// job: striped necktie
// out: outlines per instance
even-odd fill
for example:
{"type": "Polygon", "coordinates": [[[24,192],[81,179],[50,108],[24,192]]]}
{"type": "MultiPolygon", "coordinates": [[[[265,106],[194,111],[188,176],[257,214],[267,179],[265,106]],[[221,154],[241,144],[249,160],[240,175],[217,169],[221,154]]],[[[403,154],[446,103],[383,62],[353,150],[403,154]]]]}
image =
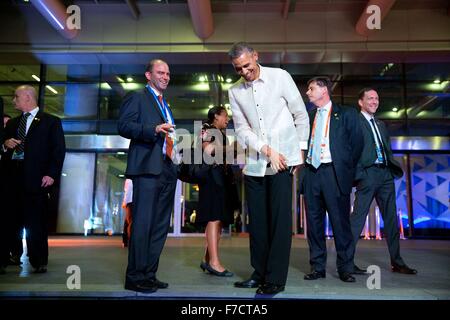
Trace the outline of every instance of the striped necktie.
{"type": "Polygon", "coordinates": [[[18,145],[17,146],[15,152],[19,154],[23,153],[24,151],[24,147],[26,136],[26,132],[27,120],[31,113],[24,113],[21,118],[18,129],[18,134],[17,138],[22,142],[18,145]]]}
{"type": "Polygon", "coordinates": [[[377,162],[379,163],[386,164],[386,159],[384,150],[381,138],[378,132],[377,127],[375,123],[374,118],[371,118],[370,121],[371,124],[375,133],[375,140],[377,156],[377,162]]]}

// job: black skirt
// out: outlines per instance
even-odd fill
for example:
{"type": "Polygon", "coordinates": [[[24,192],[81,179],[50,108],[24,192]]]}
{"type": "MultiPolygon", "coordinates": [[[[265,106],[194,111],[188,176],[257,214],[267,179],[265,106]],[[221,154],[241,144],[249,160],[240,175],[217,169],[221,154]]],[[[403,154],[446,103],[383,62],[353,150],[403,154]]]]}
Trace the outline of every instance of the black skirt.
{"type": "Polygon", "coordinates": [[[204,225],[211,221],[221,221],[223,226],[225,227],[234,222],[234,210],[239,209],[239,203],[237,189],[234,179],[232,168],[228,165],[213,165],[210,169],[207,178],[202,181],[199,185],[199,201],[198,212],[196,218],[196,223],[200,225],[204,225]]]}

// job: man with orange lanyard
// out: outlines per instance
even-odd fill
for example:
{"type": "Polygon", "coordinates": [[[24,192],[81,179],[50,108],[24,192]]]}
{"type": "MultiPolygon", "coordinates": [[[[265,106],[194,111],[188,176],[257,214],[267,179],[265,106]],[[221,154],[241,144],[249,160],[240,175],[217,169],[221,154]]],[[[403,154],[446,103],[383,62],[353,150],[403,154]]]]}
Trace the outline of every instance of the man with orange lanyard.
{"type": "Polygon", "coordinates": [[[160,256],[169,230],[171,213],[173,208],[177,176],[176,165],[172,162],[175,133],[175,124],[169,107],[162,96],[170,81],[170,73],[168,64],[159,58],[150,61],[145,70],[147,85],[143,90],[132,93],[126,96],[121,106],[118,123],[118,131],[121,136],[130,139],[126,173],[127,178],[132,179],[133,189],[133,221],[128,253],[128,264],[124,288],[138,292],[151,293],[168,287],[168,283],[159,280],[156,276],[160,256]]]}
{"type": "Polygon", "coordinates": [[[311,273],[305,275],[304,280],[314,280],[326,277],[326,262],[327,252],[324,221],[326,212],[328,213],[332,226],[337,255],[337,268],[340,279],[345,282],[354,282],[355,278],[351,274],[353,270],[353,264],[351,258],[352,236],[349,218],[350,214],[350,195],[355,173],[355,169],[363,147],[363,141],[357,109],[339,106],[331,101],[331,81],[325,77],[315,77],[308,81],[307,97],[317,107],[309,113],[312,132],[308,144],[306,166],[302,173],[302,190],[306,201],[307,235],[310,251],[310,257],[311,273]]]}

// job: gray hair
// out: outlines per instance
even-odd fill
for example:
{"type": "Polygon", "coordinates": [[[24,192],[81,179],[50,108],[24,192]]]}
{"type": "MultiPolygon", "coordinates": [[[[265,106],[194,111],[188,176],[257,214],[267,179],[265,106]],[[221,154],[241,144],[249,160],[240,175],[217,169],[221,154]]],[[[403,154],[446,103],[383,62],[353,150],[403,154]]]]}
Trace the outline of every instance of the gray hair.
{"type": "Polygon", "coordinates": [[[252,53],[255,51],[251,45],[245,42],[240,42],[233,44],[233,45],[230,50],[229,49],[228,55],[230,59],[231,60],[235,59],[239,57],[244,53],[252,53]]]}

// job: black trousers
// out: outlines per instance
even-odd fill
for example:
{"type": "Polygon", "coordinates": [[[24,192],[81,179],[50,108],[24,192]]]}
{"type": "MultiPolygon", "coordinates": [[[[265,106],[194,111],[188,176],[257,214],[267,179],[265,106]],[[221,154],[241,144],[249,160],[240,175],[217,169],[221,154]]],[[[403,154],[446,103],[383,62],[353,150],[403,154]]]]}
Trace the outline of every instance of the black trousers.
{"type": "Polygon", "coordinates": [[[337,181],[333,165],[331,164],[322,164],[317,170],[308,165],[304,170],[306,170],[303,183],[306,208],[307,228],[307,235],[310,252],[310,264],[312,269],[321,272],[326,270],[327,252],[325,233],[325,217],[327,211],[331,222],[337,255],[336,265],[339,273],[353,271],[353,265],[351,260],[352,238],[350,223],[349,219],[350,213],[350,194],[341,194],[337,181]]]}
{"type": "Polygon", "coordinates": [[[251,264],[254,269],[251,279],[267,282],[279,285],[285,285],[287,278],[292,237],[292,177],[287,170],[274,175],[262,177],[245,176],[245,187],[248,204],[251,264]]]}
{"type": "Polygon", "coordinates": [[[159,175],[142,175],[132,177],[133,185],[133,202],[131,235],[128,252],[128,266],[126,272],[126,283],[135,284],[141,283],[146,280],[151,280],[155,278],[159,262],[159,258],[166,240],[170,225],[170,219],[173,208],[177,177],[176,172],[176,166],[169,160],[165,160],[163,167],[163,172],[159,175]]]}
{"type": "Polygon", "coordinates": [[[384,232],[388,246],[391,262],[400,265],[406,265],[400,255],[399,235],[396,202],[394,179],[388,167],[382,168],[373,166],[366,169],[367,177],[359,181],[356,188],[354,209],[350,219],[353,237],[352,254],[352,261],[353,261],[357,243],[365,223],[366,217],[369,211],[371,203],[375,199],[379,207],[384,223],[384,232]]]}
{"type": "Polygon", "coordinates": [[[8,251],[15,255],[22,255],[22,244],[21,235],[24,227],[26,231],[27,254],[30,263],[34,268],[48,264],[48,195],[49,189],[44,189],[34,192],[28,192],[25,180],[23,162],[14,160],[8,163],[7,182],[8,186],[6,194],[7,196],[7,215],[5,219],[8,225],[7,240],[8,251]]]}

